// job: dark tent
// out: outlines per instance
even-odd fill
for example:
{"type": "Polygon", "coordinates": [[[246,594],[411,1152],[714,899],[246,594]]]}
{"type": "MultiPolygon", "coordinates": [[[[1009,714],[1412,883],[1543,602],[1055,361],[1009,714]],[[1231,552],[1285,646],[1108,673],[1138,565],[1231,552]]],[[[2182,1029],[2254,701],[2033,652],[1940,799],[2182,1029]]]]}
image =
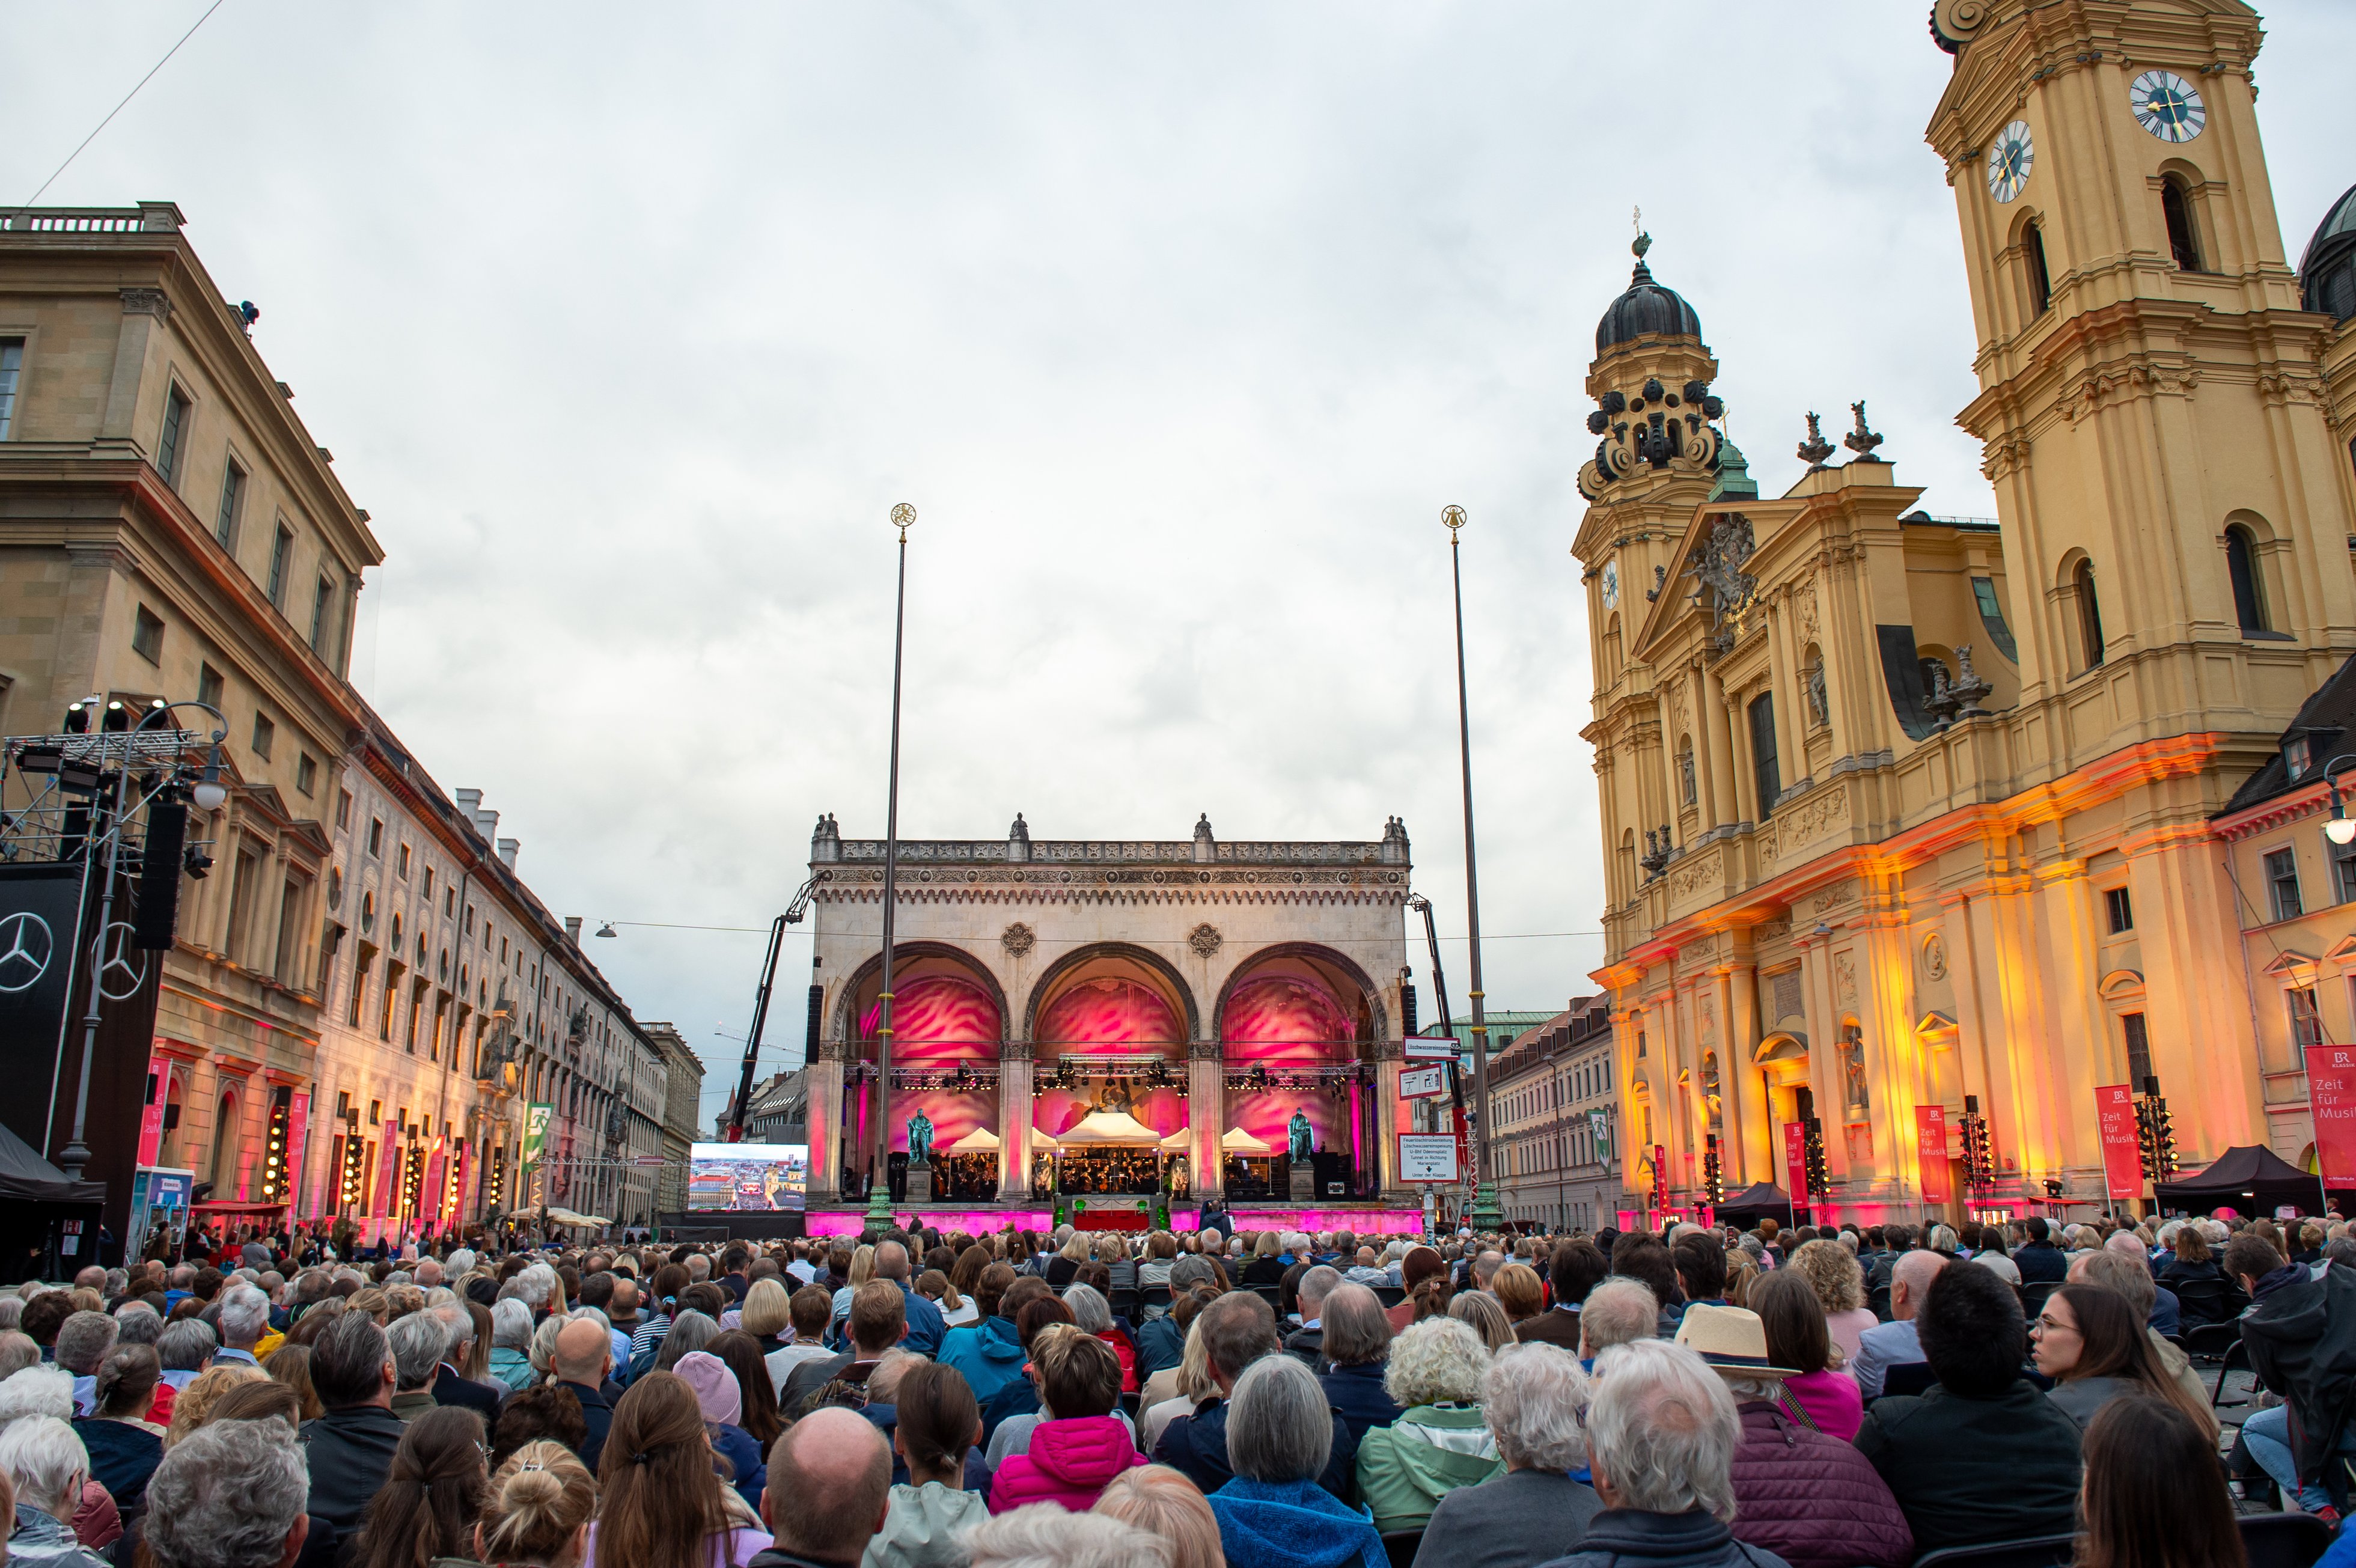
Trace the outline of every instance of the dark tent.
{"type": "Polygon", "coordinates": [[[0,1125],[0,1200],[87,1204],[103,1203],[106,1194],[104,1183],[92,1181],[70,1181],[5,1125],[0,1125]]]}
{"type": "Polygon", "coordinates": [[[2307,1214],[2315,1212],[2322,1196],[2318,1178],[2301,1171],[2262,1146],[2240,1146],[2229,1148],[2203,1169],[2156,1186],[2156,1195],[2161,1208],[2203,1214],[2221,1207],[2232,1207],[2247,1215],[2271,1215],[2278,1206],[2294,1206],[2307,1214]]]}
{"type": "Polygon", "coordinates": [[[1773,1183],[1762,1181],[1736,1193],[1729,1194],[1714,1211],[1714,1218],[1719,1222],[1736,1221],[1747,1224],[1755,1222],[1759,1218],[1772,1218],[1784,1224],[1794,1224],[1794,1208],[1790,1197],[1773,1183]]]}

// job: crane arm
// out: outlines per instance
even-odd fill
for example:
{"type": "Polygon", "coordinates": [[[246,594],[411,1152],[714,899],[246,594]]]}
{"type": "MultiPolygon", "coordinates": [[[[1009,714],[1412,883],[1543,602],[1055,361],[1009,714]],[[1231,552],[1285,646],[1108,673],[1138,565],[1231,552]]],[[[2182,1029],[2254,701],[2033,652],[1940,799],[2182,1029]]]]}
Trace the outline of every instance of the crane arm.
{"type": "Polygon", "coordinates": [[[773,921],[766,961],[756,990],[752,1024],[748,1031],[737,1092],[731,1112],[726,1142],[743,1142],[756,1065],[786,928],[805,918],[819,878],[814,875],[798,888],[785,912],[773,921]]]}

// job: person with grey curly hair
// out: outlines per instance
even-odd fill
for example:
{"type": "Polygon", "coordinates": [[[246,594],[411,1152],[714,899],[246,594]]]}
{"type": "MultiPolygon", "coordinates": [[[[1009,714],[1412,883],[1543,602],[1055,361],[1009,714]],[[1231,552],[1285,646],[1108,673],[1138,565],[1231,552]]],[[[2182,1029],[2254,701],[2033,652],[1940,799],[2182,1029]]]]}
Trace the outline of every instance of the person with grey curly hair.
{"type": "Polygon", "coordinates": [[[307,1476],[293,1429],[279,1420],[213,1422],[185,1439],[167,1454],[148,1484],[145,1541],[155,1568],[285,1568],[299,1555],[307,1535],[307,1476]]]}
{"type": "Polygon", "coordinates": [[[1600,1356],[1586,1419],[1588,1453],[1594,1487],[1607,1510],[1593,1520],[1578,1549],[1553,1560],[1547,1568],[1608,1568],[1633,1558],[1677,1563],[1683,1568],[1785,1568],[1784,1560],[1771,1552],[1736,1541],[1729,1527],[1736,1510],[1731,1468],[1742,1431],[1734,1401],[1720,1376],[1697,1352],[1656,1338],[1623,1344],[1600,1356]]]}
{"type": "Polygon", "coordinates": [[[1590,1398],[1590,1381],[1570,1352],[1554,1345],[1532,1342],[1498,1352],[1482,1383],[1482,1412],[1506,1471],[1485,1482],[1450,1492],[1440,1499],[1427,1525],[1415,1568],[1524,1568],[1577,1545],[1604,1505],[1585,1479],[1586,1443],[1582,1417],[1590,1398]]]}
{"type": "Polygon", "coordinates": [[[1481,1403],[1483,1380],[1494,1364],[1490,1350],[1471,1326],[1451,1316],[1429,1318],[1410,1326],[1393,1341],[1384,1378],[1385,1390],[1403,1412],[1389,1426],[1369,1428],[1360,1444],[1356,1467],[1360,1500],[1372,1510],[1377,1528],[1384,1532],[1423,1529],[1440,1498],[1457,1488],[1475,1486],[1505,1472],[1505,1463],[1483,1419],[1481,1403]]]}

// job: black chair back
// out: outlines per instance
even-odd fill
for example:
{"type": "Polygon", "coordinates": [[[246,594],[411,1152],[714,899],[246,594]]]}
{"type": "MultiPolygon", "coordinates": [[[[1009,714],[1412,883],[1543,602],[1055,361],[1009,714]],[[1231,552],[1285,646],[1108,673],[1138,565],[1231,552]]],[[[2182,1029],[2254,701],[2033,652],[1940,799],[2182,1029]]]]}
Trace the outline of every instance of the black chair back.
{"type": "Polygon", "coordinates": [[[2181,1275],[2166,1284],[2179,1298],[2180,1322],[2190,1333],[2202,1326],[2235,1326],[2228,1321],[2233,1316],[2228,1306],[2224,1281],[2216,1277],[2181,1275]]]}
{"type": "Polygon", "coordinates": [[[2237,1521],[2250,1568],[2308,1568],[2319,1559],[2333,1539],[2331,1530],[2319,1517],[2300,1512],[2244,1516],[2237,1521]]]}
{"type": "Polygon", "coordinates": [[[2061,1568],[2072,1561],[2076,1543],[2074,1535],[2064,1534],[1944,1549],[1918,1557],[1912,1568],[2061,1568]]]}
{"type": "Polygon", "coordinates": [[[2063,1282],[2043,1281],[2026,1284],[2021,1289],[2025,1317],[2032,1323],[2039,1317],[2046,1302],[2063,1282]]]}
{"type": "Polygon", "coordinates": [[[1867,1305],[1881,1323],[1892,1321],[1891,1289],[1888,1283],[1873,1286],[1869,1294],[1867,1305]]]}
{"type": "Polygon", "coordinates": [[[2185,1348],[2193,1359],[2212,1364],[2221,1361],[2241,1340],[2239,1323],[2211,1323],[2190,1327],[2184,1336],[2185,1348]]]}
{"type": "Polygon", "coordinates": [[[1884,1376],[1883,1397],[1895,1396],[1920,1395],[1937,1380],[1926,1361],[1897,1363],[1889,1368],[1884,1376]]]}
{"type": "Polygon", "coordinates": [[[1380,1305],[1387,1309],[1400,1305],[1406,1298],[1406,1292],[1402,1286],[1378,1285],[1372,1288],[1380,1305]]]}
{"type": "Polygon", "coordinates": [[[1424,1533],[1420,1529],[1412,1530],[1385,1531],[1381,1537],[1391,1568],[1410,1568],[1419,1552],[1424,1533]]]}
{"type": "Polygon", "coordinates": [[[2225,1400],[2222,1398],[2227,1379],[2233,1370],[2251,1370],[2251,1364],[2245,1344],[2237,1337],[2226,1353],[2220,1366],[2211,1398],[2212,1412],[2222,1408],[2244,1405],[2251,1402],[2245,1398],[2225,1400]]]}
{"type": "Polygon", "coordinates": [[[1165,1310],[1170,1306],[1173,1299],[1170,1286],[1166,1283],[1159,1284],[1146,1284],[1139,1287],[1137,1294],[1142,1307],[1147,1308],[1160,1307],[1165,1310]]]}

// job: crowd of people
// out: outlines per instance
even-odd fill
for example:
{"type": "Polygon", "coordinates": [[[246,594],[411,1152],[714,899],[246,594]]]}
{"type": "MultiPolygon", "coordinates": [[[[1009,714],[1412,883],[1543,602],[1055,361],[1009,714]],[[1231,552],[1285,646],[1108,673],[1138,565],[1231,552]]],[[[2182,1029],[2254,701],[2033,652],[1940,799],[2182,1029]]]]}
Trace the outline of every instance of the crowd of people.
{"type": "Polygon", "coordinates": [[[256,1245],[0,1292],[0,1495],[13,1517],[8,1558],[69,1568],[1602,1568],[1640,1560],[1650,1568],[1898,1568],[1944,1548],[2067,1536],[2086,1568],[2245,1565],[2234,1490],[2338,1522],[2356,1448],[2356,1241],[2342,1224],[2198,1219],[2051,1230],[2038,1218],[2005,1227],[1729,1228],[1418,1241],[1328,1233],[895,1232],[877,1240],[485,1251],[455,1245],[366,1262],[290,1258],[256,1245]],[[2239,1339],[2261,1391],[2229,1451],[2184,1335],[2203,1324],[2239,1339]]]}

